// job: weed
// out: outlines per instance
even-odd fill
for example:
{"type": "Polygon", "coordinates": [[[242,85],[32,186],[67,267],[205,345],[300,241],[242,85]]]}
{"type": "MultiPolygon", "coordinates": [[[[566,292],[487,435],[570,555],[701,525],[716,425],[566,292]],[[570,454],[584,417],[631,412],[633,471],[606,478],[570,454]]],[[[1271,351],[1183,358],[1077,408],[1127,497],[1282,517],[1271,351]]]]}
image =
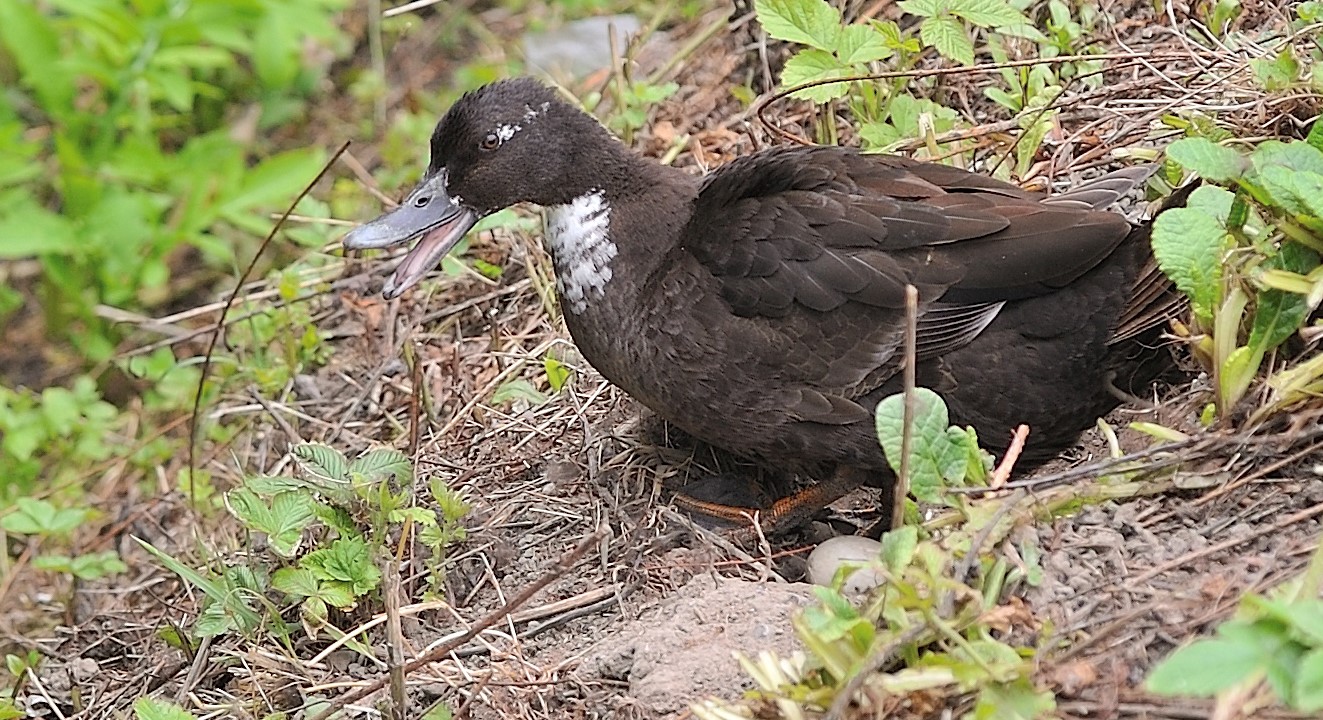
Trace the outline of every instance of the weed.
{"type": "MultiPolygon", "coordinates": [[[[1161,268],[1192,301],[1192,349],[1210,368],[1215,380],[1215,404],[1218,414],[1228,416],[1247,393],[1266,357],[1299,331],[1323,298],[1323,203],[1323,125],[1316,123],[1308,142],[1265,141],[1247,153],[1198,136],[1178,141],[1168,148],[1168,156],[1180,166],[1194,171],[1211,184],[1194,191],[1185,208],[1171,209],[1158,217],[1153,228],[1153,248],[1161,268]]],[[[1323,386],[1323,369],[1307,363],[1274,372],[1266,381],[1276,397],[1255,412],[1260,416],[1291,405],[1323,386]]]]}
{"type": "Polygon", "coordinates": [[[263,537],[270,554],[264,561],[244,566],[229,566],[218,572],[197,570],[153,548],[147,548],[165,564],[207,597],[194,631],[203,636],[235,631],[250,634],[262,628],[284,638],[289,630],[278,609],[294,604],[308,636],[341,635],[332,623],[331,611],[347,612],[379,592],[382,563],[394,561],[412,536],[426,549],[421,561],[427,570],[428,594],[439,594],[447,548],[466,537],[461,523],[469,504],[437,479],[430,484],[433,505],[425,507],[414,501],[414,472],[407,457],[394,449],[373,449],[351,461],[329,446],[304,443],[291,451],[304,471],[298,476],[250,476],[223,497],[228,510],[245,528],[263,537]],[[392,550],[392,538],[401,544],[392,550]]]}

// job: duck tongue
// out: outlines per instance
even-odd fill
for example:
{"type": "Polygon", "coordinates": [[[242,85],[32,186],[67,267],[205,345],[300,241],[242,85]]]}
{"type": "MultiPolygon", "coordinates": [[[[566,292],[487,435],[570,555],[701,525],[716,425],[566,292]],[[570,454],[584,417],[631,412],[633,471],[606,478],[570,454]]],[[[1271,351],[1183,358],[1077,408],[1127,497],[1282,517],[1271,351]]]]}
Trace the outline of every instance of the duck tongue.
{"type": "Polygon", "coordinates": [[[407,254],[387,281],[382,293],[386,299],[393,299],[399,296],[406,290],[419,282],[427,272],[437,265],[442,259],[477,222],[476,214],[466,209],[460,208],[443,222],[425,233],[411,251],[407,254]]]}

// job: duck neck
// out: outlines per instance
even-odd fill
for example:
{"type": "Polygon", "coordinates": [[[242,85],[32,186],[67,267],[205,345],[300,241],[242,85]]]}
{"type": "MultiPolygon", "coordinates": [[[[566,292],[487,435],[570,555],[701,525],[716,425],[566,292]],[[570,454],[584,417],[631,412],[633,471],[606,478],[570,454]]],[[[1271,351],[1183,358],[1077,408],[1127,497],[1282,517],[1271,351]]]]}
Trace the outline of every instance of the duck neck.
{"type": "Polygon", "coordinates": [[[592,314],[597,307],[618,310],[637,301],[637,294],[677,242],[697,190],[697,181],[681,171],[638,157],[614,140],[577,166],[591,171],[595,180],[582,185],[569,201],[548,207],[545,238],[556,272],[556,280],[564,311],[570,318],[592,314]]]}

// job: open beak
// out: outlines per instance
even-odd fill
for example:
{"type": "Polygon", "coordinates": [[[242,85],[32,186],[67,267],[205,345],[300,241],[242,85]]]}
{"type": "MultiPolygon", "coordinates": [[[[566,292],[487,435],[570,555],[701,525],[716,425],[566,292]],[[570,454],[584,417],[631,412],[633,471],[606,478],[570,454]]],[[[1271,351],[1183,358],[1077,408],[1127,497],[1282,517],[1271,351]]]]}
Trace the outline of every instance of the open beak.
{"type": "Polygon", "coordinates": [[[460,205],[447,195],[445,186],[446,174],[443,169],[423,180],[397,208],[357,227],[343,237],[344,248],[353,250],[391,247],[420,237],[417,244],[404,258],[384,287],[383,296],[392,300],[414,285],[446,255],[478,220],[475,212],[460,205]]]}

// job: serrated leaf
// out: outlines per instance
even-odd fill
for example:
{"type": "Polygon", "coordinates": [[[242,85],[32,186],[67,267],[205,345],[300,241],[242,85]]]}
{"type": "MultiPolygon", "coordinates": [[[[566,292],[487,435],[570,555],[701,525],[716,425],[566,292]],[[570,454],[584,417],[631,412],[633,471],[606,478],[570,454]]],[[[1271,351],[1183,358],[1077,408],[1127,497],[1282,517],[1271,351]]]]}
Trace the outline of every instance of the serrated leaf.
{"type": "Polygon", "coordinates": [[[337,481],[342,481],[347,479],[349,464],[344,455],[337,450],[326,445],[314,443],[305,443],[295,447],[292,451],[296,458],[307,468],[324,478],[337,481]]]}
{"type": "Polygon", "coordinates": [[[272,576],[272,587],[277,590],[296,597],[312,597],[318,593],[319,585],[317,578],[311,571],[303,568],[287,568],[278,569],[272,576]]]}
{"type": "Polygon", "coordinates": [[[829,52],[835,50],[842,23],[840,12],[823,0],[755,0],[755,11],[759,22],[768,34],[777,39],[801,44],[829,52]]]}
{"type": "Polygon", "coordinates": [[[884,59],[890,56],[893,52],[882,35],[870,26],[862,25],[849,25],[842,29],[835,53],[842,64],[848,65],[871,62],[884,59]]]}
{"type": "Polygon", "coordinates": [[[903,12],[922,17],[933,17],[942,13],[945,9],[943,4],[938,0],[902,0],[896,4],[903,12]]]}
{"type": "Polygon", "coordinates": [[[1014,8],[1005,0],[960,0],[950,6],[950,13],[963,18],[975,25],[982,27],[996,27],[1020,25],[1025,26],[1031,25],[1028,18],[1014,8]]]}
{"type": "Polygon", "coordinates": [[[1291,47],[1288,43],[1274,59],[1258,58],[1250,60],[1250,66],[1255,76],[1266,90],[1270,92],[1276,92],[1288,89],[1298,81],[1300,76],[1300,66],[1291,47]]]}
{"type": "Polygon", "coordinates": [[[351,463],[348,472],[360,474],[370,481],[380,481],[392,475],[403,485],[412,484],[413,472],[412,464],[408,456],[401,452],[392,448],[376,448],[366,452],[351,463]]]}
{"type": "Polygon", "coordinates": [[[544,359],[544,370],[547,376],[548,382],[553,391],[558,392],[562,390],[568,381],[571,375],[570,368],[553,357],[549,353],[544,359]]]}
{"type": "Polygon", "coordinates": [[[1186,168],[1196,173],[1202,178],[1216,182],[1227,182],[1240,177],[1249,166],[1247,159],[1233,149],[1219,145],[1205,138],[1197,137],[1181,139],[1167,147],[1167,155],[1186,168]]]}
{"type": "MultiPolygon", "coordinates": [[[[785,62],[780,79],[784,88],[794,87],[804,83],[847,77],[852,75],[850,68],[843,66],[831,53],[816,49],[806,49],[797,53],[785,62]]],[[[822,103],[845,96],[849,89],[849,82],[826,84],[804,89],[790,94],[794,98],[811,100],[817,103],[822,103]]]]}
{"type": "Polygon", "coordinates": [[[1229,235],[1217,219],[1203,212],[1190,208],[1175,208],[1162,213],[1154,220],[1152,231],[1152,244],[1155,258],[1163,271],[1191,301],[1192,308],[1199,319],[1206,324],[1211,323],[1214,307],[1218,304],[1221,291],[1222,259],[1229,240],[1229,235]]]}
{"type": "Polygon", "coordinates": [[[925,19],[920,26],[920,38],[924,43],[933,47],[942,55],[965,66],[974,65],[973,44],[963,24],[957,19],[948,15],[940,15],[925,19]]]}

